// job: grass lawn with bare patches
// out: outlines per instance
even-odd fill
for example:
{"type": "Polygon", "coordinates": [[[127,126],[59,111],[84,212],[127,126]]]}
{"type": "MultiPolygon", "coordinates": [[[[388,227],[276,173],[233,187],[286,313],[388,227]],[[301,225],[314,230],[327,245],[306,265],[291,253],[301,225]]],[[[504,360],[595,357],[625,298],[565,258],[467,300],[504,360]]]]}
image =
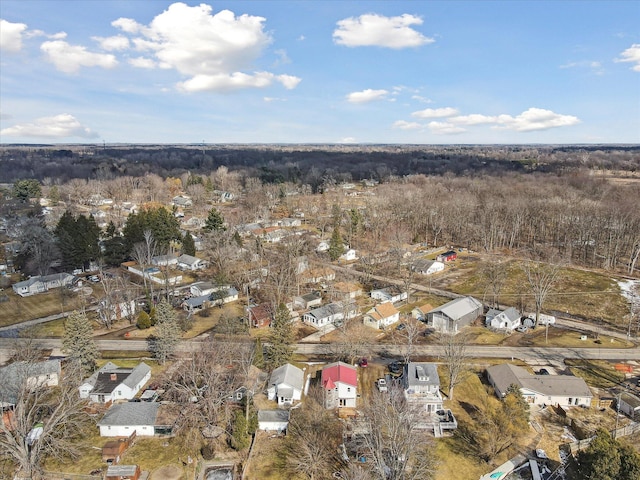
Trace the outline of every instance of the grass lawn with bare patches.
{"type": "Polygon", "coordinates": [[[593,387],[604,389],[608,389],[617,386],[625,380],[625,373],[620,371],[615,370],[613,363],[601,360],[566,359],[565,362],[569,367],[572,373],[576,376],[583,378],[587,384],[593,387]]]}
{"type": "Polygon", "coordinates": [[[284,437],[274,435],[267,432],[258,431],[256,434],[255,442],[250,462],[244,476],[248,480],[279,480],[292,477],[283,475],[277,467],[277,450],[281,447],[284,437]]]}
{"type": "Polygon", "coordinates": [[[0,303],[0,326],[5,326],[17,324],[26,321],[72,311],[81,307],[81,297],[67,289],[55,289],[48,292],[26,297],[21,297],[12,290],[6,288],[4,293],[8,296],[8,301],[0,303]]]}

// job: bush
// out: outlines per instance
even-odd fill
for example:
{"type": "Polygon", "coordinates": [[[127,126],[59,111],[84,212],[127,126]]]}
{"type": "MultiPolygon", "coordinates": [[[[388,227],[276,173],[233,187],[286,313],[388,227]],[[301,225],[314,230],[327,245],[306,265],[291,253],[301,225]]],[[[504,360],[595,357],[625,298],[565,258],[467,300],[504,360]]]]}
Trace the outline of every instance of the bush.
{"type": "Polygon", "coordinates": [[[215,450],[213,446],[209,443],[204,444],[201,449],[201,454],[204,460],[213,460],[215,457],[215,450]]]}
{"type": "Polygon", "coordinates": [[[149,315],[145,312],[143,311],[142,310],[138,316],[136,324],[137,328],[142,329],[147,329],[151,327],[152,325],[151,319],[149,315]]]}

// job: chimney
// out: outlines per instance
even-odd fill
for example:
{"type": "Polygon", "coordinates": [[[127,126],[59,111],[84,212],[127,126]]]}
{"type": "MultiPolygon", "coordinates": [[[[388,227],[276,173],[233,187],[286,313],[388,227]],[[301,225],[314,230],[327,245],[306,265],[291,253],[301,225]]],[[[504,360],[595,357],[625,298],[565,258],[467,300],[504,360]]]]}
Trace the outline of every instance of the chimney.
{"type": "Polygon", "coordinates": [[[117,381],[117,374],[115,373],[111,373],[110,378],[111,381],[117,381]]]}

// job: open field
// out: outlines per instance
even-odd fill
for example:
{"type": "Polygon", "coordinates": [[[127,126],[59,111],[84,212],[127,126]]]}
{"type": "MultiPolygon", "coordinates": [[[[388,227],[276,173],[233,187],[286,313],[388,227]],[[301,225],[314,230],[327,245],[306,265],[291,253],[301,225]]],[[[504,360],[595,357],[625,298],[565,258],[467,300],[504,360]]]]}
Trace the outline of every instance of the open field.
{"type": "Polygon", "coordinates": [[[0,302],[0,326],[5,326],[17,324],[25,321],[68,312],[78,309],[82,306],[82,297],[67,289],[57,289],[43,293],[26,297],[22,297],[18,295],[11,289],[6,289],[3,293],[8,297],[8,301],[0,302]]]}

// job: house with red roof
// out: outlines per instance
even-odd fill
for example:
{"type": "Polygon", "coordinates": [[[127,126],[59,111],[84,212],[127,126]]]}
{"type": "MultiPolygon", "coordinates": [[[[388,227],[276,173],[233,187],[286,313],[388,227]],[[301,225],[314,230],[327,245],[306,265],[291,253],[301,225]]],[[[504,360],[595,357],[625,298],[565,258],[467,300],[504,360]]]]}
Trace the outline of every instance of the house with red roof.
{"type": "Polygon", "coordinates": [[[321,375],[321,383],[324,395],[324,404],[325,408],[332,409],[338,407],[356,407],[357,389],[357,370],[354,366],[341,362],[336,362],[323,367],[321,375]]]}

